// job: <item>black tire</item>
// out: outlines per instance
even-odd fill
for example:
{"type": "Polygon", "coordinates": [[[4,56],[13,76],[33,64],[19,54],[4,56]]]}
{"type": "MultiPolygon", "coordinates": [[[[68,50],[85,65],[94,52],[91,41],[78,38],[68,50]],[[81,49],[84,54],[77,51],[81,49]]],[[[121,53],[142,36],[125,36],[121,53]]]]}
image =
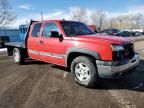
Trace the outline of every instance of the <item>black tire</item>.
{"type": "Polygon", "coordinates": [[[18,48],[14,48],[13,53],[13,59],[16,64],[20,64],[18,65],[24,64],[25,60],[24,56],[22,55],[22,51],[18,48]],[[18,55],[16,59],[16,53],[18,55]]]}
{"type": "Polygon", "coordinates": [[[92,58],[85,56],[80,56],[78,57],[77,57],[72,61],[71,66],[71,71],[76,82],[81,85],[85,87],[92,88],[96,86],[98,82],[98,73],[95,65],[94,64],[94,60],[92,58]],[[76,71],[76,66],[80,64],[81,63],[82,63],[87,67],[89,68],[89,76],[88,80],[84,81],[80,81],[77,76],[78,74],[76,76],[76,72],[75,69],[76,71]]]}

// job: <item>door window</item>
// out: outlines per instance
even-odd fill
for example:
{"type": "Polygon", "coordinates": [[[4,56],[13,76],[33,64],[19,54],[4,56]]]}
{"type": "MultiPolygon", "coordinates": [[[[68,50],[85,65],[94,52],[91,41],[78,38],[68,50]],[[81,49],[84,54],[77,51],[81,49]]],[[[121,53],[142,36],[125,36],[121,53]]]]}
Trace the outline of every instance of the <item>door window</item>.
{"type": "Polygon", "coordinates": [[[36,23],[38,24],[35,24],[33,28],[31,36],[32,35],[34,37],[38,37],[40,32],[41,26],[43,24],[39,23],[36,23]]]}
{"type": "Polygon", "coordinates": [[[50,32],[54,31],[55,32],[59,32],[58,28],[56,24],[57,23],[48,22],[50,23],[46,23],[43,30],[43,36],[46,37],[50,37],[50,32]]]}

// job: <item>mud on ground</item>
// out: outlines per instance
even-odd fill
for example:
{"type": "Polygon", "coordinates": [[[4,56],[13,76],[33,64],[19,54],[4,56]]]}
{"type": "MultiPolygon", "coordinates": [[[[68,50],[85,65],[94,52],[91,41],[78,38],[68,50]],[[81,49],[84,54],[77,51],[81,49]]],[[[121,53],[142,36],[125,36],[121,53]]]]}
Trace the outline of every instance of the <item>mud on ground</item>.
{"type": "MultiPolygon", "coordinates": [[[[122,79],[110,80],[104,79],[100,79],[100,84],[94,89],[90,89],[82,87],[75,83],[70,73],[67,69],[54,65],[37,61],[31,60],[27,60],[27,63],[24,65],[17,65],[13,63],[12,58],[2,54],[0,57],[0,108],[123,108],[143,108],[144,104],[144,59],[142,58],[138,67],[136,71],[122,79]]],[[[140,52],[142,57],[144,57],[144,42],[143,41],[135,43],[135,49],[140,52]]]]}

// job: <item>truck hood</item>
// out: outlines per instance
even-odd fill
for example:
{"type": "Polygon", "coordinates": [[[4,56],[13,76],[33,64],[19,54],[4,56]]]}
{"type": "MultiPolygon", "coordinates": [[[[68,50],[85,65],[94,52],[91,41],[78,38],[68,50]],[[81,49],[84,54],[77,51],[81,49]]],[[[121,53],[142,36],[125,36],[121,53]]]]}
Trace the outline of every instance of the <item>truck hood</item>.
{"type": "Polygon", "coordinates": [[[104,35],[100,35],[94,34],[96,35],[82,35],[74,37],[71,38],[74,39],[82,41],[93,42],[99,41],[100,43],[100,41],[105,43],[106,42],[110,44],[122,44],[129,43],[132,41],[130,39],[122,37],[112,36],[104,35]]]}

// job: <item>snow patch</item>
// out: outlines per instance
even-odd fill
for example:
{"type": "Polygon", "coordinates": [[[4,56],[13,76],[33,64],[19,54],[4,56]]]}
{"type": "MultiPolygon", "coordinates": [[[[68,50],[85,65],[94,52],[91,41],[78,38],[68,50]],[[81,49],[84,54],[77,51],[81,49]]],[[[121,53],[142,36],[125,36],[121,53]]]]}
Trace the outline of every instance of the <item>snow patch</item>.
{"type": "Polygon", "coordinates": [[[1,50],[0,48],[0,52],[8,51],[7,50],[7,48],[2,48],[1,50]]]}
{"type": "Polygon", "coordinates": [[[63,78],[66,78],[68,73],[69,72],[65,72],[63,75],[63,78]]]}

